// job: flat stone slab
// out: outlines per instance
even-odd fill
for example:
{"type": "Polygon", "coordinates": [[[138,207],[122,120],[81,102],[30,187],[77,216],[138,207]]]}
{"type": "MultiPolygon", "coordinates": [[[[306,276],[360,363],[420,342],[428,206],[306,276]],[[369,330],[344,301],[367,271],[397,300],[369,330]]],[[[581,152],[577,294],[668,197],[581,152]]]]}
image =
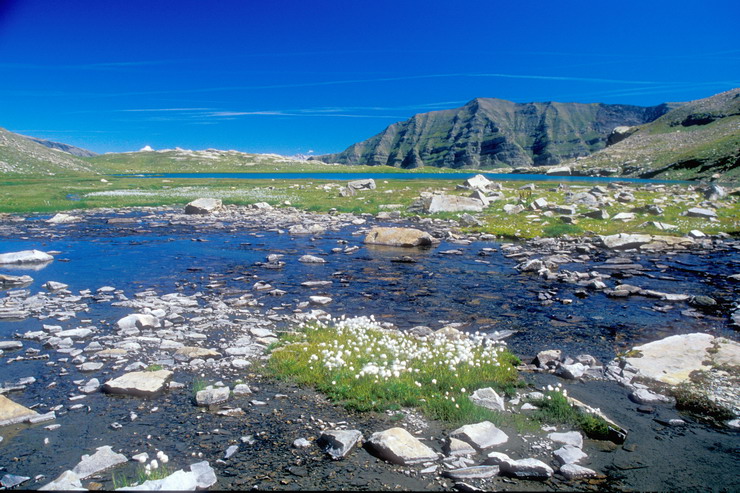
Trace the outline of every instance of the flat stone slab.
{"type": "Polygon", "coordinates": [[[396,427],[380,432],[373,433],[368,440],[368,444],[378,457],[395,464],[407,465],[436,460],[438,457],[436,452],[416,438],[403,428],[396,427]]]}
{"type": "Polygon", "coordinates": [[[580,448],[569,445],[565,445],[559,449],[554,451],[553,455],[559,464],[570,464],[577,463],[586,458],[587,456],[580,448]]]}
{"type": "Polygon", "coordinates": [[[564,432],[560,433],[556,432],[548,434],[548,438],[554,442],[573,446],[578,448],[582,448],[583,444],[583,437],[580,432],[573,431],[571,432],[564,432]]]}
{"type": "Polygon", "coordinates": [[[717,348],[715,355],[715,337],[708,334],[698,333],[671,336],[661,340],[634,347],[634,351],[639,351],[639,356],[625,358],[628,363],[637,368],[642,376],[671,385],[676,385],[689,380],[689,375],[694,371],[711,369],[704,362],[709,361],[719,365],[732,366],[740,366],[740,344],[733,341],[725,340],[716,341],[717,348]]]}
{"type": "Polygon", "coordinates": [[[30,421],[34,417],[38,416],[38,413],[19,404],[0,394],[0,426],[2,426],[24,422],[30,421]]]}
{"type": "Polygon", "coordinates": [[[483,450],[489,448],[508,442],[508,437],[503,431],[499,429],[492,423],[488,421],[463,426],[453,431],[450,436],[464,441],[470,444],[479,450],[483,450]]]}
{"type": "Polygon", "coordinates": [[[178,348],[174,355],[174,359],[181,361],[189,361],[197,358],[204,359],[213,358],[217,359],[222,357],[221,353],[213,350],[199,347],[185,346],[178,348]]]}
{"type": "Polygon", "coordinates": [[[137,371],[128,373],[107,382],[103,386],[103,391],[112,394],[122,394],[140,397],[149,397],[157,394],[164,389],[167,382],[172,376],[174,372],[167,370],[160,370],[156,371],[137,371]]]}
{"type": "Polygon", "coordinates": [[[0,254],[0,264],[26,264],[43,263],[52,261],[53,257],[47,253],[36,250],[26,250],[24,251],[0,254]]]}
{"type": "Polygon", "coordinates": [[[87,491],[87,489],[82,487],[82,485],[79,476],[72,471],[67,470],[53,481],[39,488],[42,491],[87,491]]]}
{"type": "Polygon", "coordinates": [[[480,466],[476,466],[451,470],[443,472],[443,476],[447,477],[454,480],[479,479],[485,479],[497,476],[499,474],[500,470],[499,466],[493,465],[484,465],[480,466]]]}
{"type": "Polygon", "coordinates": [[[97,447],[97,451],[92,455],[83,455],[80,462],[76,465],[72,472],[77,475],[80,479],[84,479],[97,473],[128,461],[124,455],[114,452],[110,446],[97,447]]]}

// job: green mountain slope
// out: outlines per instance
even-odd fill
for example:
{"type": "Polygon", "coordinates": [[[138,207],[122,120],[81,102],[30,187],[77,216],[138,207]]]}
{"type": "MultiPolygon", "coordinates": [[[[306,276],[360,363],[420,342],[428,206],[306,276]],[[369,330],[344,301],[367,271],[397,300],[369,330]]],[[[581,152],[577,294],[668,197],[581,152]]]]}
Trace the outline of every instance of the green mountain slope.
{"type": "Polygon", "coordinates": [[[700,179],[720,175],[725,179],[740,179],[740,89],[733,89],[710,97],[690,102],[665,114],[653,122],[630,129],[626,132],[629,136],[617,143],[586,158],[578,160],[573,166],[589,175],[607,167],[622,175],[649,178],[680,179],[700,179]]]}
{"type": "Polygon", "coordinates": [[[545,102],[521,104],[498,99],[478,98],[460,108],[419,114],[404,122],[393,124],[376,136],[351,146],[344,152],[316,157],[322,161],[349,164],[387,165],[411,169],[424,166],[460,168],[486,168],[554,165],[565,160],[588,155],[605,147],[607,138],[614,128],[621,125],[638,125],[654,120],[671,109],[667,104],[651,107],[620,105],[545,102]]]}
{"type": "Polygon", "coordinates": [[[63,151],[47,147],[18,134],[0,128],[0,174],[15,175],[49,175],[67,173],[95,173],[94,169],[85,161],[63,151]]]}

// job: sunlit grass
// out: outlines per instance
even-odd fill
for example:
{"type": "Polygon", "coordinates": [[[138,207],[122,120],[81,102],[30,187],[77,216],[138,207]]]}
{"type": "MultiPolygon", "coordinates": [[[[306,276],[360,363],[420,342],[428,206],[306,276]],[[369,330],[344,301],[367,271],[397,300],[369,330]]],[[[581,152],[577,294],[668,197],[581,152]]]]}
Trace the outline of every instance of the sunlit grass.
{"type": "Polygon", "coordinates": [[[282,337],[280,346],[272,352],[267,368],[277,377],[290,379],[300,384],[312,386],[349,409],[368,411],[396,410],[405,407],[421,408],[430,418],[456,423],[487,419],[501,423],[501,416],[497,413],[474,405],[467,396],[475,390],[484,387],[492,387],[500,392],[511,394],[519,383],[516,366],[520,361],[501,344],[478,334],[451,338],[438,333],[422,338],[383,328],[371,318],[360,317],[328,323],[314,322],[301,327],[298,332],[282,337]]]}

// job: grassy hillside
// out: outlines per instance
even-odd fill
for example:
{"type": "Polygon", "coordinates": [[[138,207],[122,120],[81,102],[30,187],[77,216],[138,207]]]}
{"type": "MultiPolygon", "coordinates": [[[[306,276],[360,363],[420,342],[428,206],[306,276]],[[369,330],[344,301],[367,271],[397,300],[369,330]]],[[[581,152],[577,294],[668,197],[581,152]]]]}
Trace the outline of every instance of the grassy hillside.
{"type": "Polygon", "coordinates": [[[634,128],[626,139],[590,156],[571,163],[576,168],[587,172],[602,168],[617,169],[620,174],[646,178],[677,179],[707,179],[719,174],[724,180],[740,181],[740,89],[734,89],[709,98],[693,101],[664,115],[653,122],[634,128]]]}
{"type": "Polygon", "coordinates": [[[74,173],[75,174],[84,173],[88,174],[96,172],[90,164],[79,158],[60,150],[50,148],[32,141],[25,137],[0,128],[0,174],[19,176],[27,176],[50,175],[74,173]]]}

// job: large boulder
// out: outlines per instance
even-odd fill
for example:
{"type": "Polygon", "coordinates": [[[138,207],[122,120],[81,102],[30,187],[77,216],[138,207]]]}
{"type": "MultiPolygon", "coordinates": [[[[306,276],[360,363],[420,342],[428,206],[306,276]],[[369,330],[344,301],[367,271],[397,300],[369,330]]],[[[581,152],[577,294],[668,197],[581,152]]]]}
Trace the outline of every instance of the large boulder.
{"type": "Polygon", "coordinates": [[[425,197],[421,199],[421,207],[423,211],[428,213],[447,212],[482,212],[484,207],[483,201],[473,198],[450,195],[436,194],[429,197],[425,197]]]}
{"type": "Polygon", "coordinates": [[[36,250],[26,250],[24,251],[0,254],[0,264],[31,264],[44,263],[52,261],[53,257],[47,253],[36,250]]]}
{"type": "Polygon", "coordinates": [[[623,249],[638,248],[643,245],[650,243],[653,239],[652,235],[640,234],[633,234],[619,233],[619,234],[604,236],[600,236],[600,238],[605,247],[609,249],[623,249]]]}
{"type": "Polygon", "coordinates": [[[121,394],[142,397],[154,396],[163,390],[166,384],[173,374],[173,372],[168,370],[158,370],[156,371],[136,371],[128,373],[107,382],[103,385],[103,391],[112,394],[121,394]]]}
{"type": "Polygon", "coordinates": [[[361,179],[357,180],[351,181],[347,183],[347,188],[354,190],[371,190],[376,189],[376,184],[374,179],[361,179]]]}
{"type": "Polygon", "coordinates": [[[218,211],[223,208],[223,204],[220,199],[210,198],[199,198],[187,204],[185,208],[185,214],[210,214],[218,211]]]}
{"type": "Polygon", "coordinates": [[[424,444],[404,429],[396,427],[381,432],[377,432],[372,434],[368,441],[368,445],[375,453],[380,458],[396,464],[407,465],[436,460],[438,457],[436,452],[424,444]]]}
{"type": "Polygon", "coordinates": [[[488,179],[483,175],[478,174],[473,177],[468,179],[464,182],[464,186],[470,188],[479,190],[484,191],[490,187],[493,182],[488,179]]]}
{"type": "Polygon", "coordinates": [[[433,243],[433,237],[427,233],[417,229],[411,228],[396,228],[374,227],[367,235],[363,241],[367,244],[403,247],[431,246],[433,243]]]}

